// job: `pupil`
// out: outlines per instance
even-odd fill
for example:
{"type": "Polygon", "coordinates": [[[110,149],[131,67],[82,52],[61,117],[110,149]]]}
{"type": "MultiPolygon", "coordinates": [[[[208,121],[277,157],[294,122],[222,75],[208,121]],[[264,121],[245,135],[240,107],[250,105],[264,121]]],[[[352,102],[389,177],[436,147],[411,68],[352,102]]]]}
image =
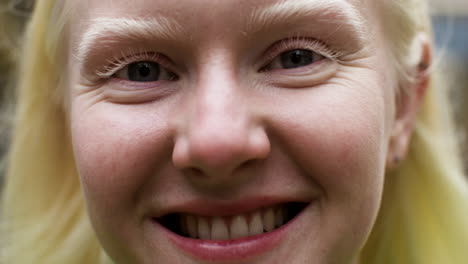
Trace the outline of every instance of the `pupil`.
{"type": "Polygon", "coordinates": [[[144,61],[143,62],[139,62],[133,63],[128,66],[128,78],[130,81],[143,82],[147,82],[158,81],[160,77],[160,71],[159,64],[152,62],[146,61],[148,62],[144,61]]]}
{"type": "Polygon", "coordinates": [[[291,53],[291,59],[294,64],[298,64],[300,63],[302,58],[301,54],[299,54],[299,51],[295,51],[292,55],[291,53]]]}
{"type": "Polygon", "coordinates": [[[313,52],[309,50],[291,50],[293,51],[288,51],[282,54],[281,55],[281,66],[286,69],[295,68],[305,66],[310,64],[313,63],[313,52]]]}
{"type": "Polygon", "coordinates": [[[149,65],[146,63],[143,63],[139,64],[138,68],[139,68],[138,70],[141,77],[147,77],[150,73],[151,70],[150,69],[149,65]]]}

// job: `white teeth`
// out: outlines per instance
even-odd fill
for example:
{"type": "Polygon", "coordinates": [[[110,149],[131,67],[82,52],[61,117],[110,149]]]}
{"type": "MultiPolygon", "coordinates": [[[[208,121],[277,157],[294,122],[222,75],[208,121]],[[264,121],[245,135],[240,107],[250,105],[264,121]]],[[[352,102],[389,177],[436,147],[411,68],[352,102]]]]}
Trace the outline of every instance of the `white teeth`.
{"type": "Polygon", "coordinates": [[[230,234],[231,234],[230,238],[232,239],[236,239],[244,237],[248,237],[249,233],[247,222],[245,217],[240,215],[237,215],[232,218],[230,226],[230,234]]]}
{"type": "Polygon", "coordinates": [[[261,234],[265,232],[269,232],[283,225],[286,218],[286,208],[282,205],[258,210],[250,214],[249,222],[246,215],[236,215],[229,217],[205,217],[190,215],[183,215],[181,219],[181,233],[192,238],[197,238],[205,240],[221,240],[238,239],[261,234]]]}
{"type": "Polygon", "coordinates": [[[275,227],[279,227],[283,225],[284,219],[284,214],[283,207],[279,207],[276,211],[275,218],[275,227]]]}
{"type": "Polygon", "coordinates": [[[275,217],[273,209],[270,207],[264,211],[263,218],[263,226],[265,230],[266,231],[268,232],[273,230],[275,226],[275,217]]]}
{"type": "Polygon", "coordinates": [[[252,214],[251,219],[249,226],[249,235],[252,236],[260,234],[264,233],[263,232],[263,225],[261,216],[260,212],[256,212],[252,214]]]}
{"type": "Polygon", "coordinates": [[[229,233],[228,228],[225,222],[222,218],[218,217],[216,217],[212,220],[211,233],[211,239],[214,240],[228,240],[229,238],[229,233]]]}
{"type": "Polygon", "coordinates": [[[190,237],[194,238],[198,237],[198,229],[197,218],[191,215],[188,215],[186,218],[186,225],[188,233],[190,237]]]}
{"type": "Polygon", "coordinates": [[[208,221],[205,218],[201,217],[199,218],[198,219],[198,234],[201,240],[202,239],[209,240],[210,238],[210,229],[208,221]]]}

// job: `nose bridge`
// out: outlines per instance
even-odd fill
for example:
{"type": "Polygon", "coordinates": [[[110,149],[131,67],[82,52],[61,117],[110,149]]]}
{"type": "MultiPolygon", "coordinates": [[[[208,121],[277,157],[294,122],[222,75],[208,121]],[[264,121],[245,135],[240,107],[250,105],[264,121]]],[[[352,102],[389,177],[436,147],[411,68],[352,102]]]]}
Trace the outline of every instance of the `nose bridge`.
{"type": "Polygon", "coordinates": [[[196,169],[212,182],[227,180],[234,170],[248,161],[264,157],[269,150],[269,144],[264,133],[256,123],[254,114],[247,101],[244,88],[240,86],[234,72],[218,66],[204,72],[199,80],[190,97],[190,109],[186,114],[185,123],[178,136],[173,155],[174,164],[179,167],[196,169]]]}
{"type": "Polygon", "coordinates": [[[249,125],[249,115],[245,99],[243,98],[241,89],[234,78],[225,73],[224,79],[221,74],[209,80],[202,81],[195,97],[193,113],[190,122],[192,128],[189,132],[194,139],[198,137],[209,137],[213,143],[228,143],[237,138],[238,139],[244,138],[247,129],[249,125]]]}
{"type": "Polygon", "coordinates": [[[193,107],[190,122],[191,125],[197,125],[201,128],[214,125],[224,126],[240,124],[245,117],[243,112],[245,109],[245,104],[242,104],[242,90],[238,82],[233,61],[228,53],[223,49],[212,47],[213,52],[208,54],[204,52],[200,59],[200,68],[198,81],[193,89],[194,95],[191,99],[193,107]]]}
{"type": "Polygon", "coordinates": [[[231,167],[238,163],[242,156],[243,152],[249,143],[249,121],[249,113],[246,104],[242,97],[242,92],[235,79],[230,73],[220,73],[219,70],[217,74],[205,74],[213,78],[203,78],[197,88],[196,94],[194,98],[194,108],[189,121],[187,135],[191,158],[196,165],[208,171],[212,171],[233,170],[231,167]]]}

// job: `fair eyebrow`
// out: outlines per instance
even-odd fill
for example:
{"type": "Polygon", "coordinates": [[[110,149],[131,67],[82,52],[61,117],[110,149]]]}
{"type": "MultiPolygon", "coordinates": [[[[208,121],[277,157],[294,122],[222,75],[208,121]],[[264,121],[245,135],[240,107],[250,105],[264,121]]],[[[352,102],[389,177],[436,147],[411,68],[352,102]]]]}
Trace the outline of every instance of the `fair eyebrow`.
{"type": "Polygon", "coordinates": [[[255,32],[259,31],[263,28],[269,27],[302,17],[315,17],[314,21],[332,23],[344,28],[352,32],[359,42],[364,41],[367,31],[365,20],[357,9],[346,0],[294,0],[290,1],[280,1],[272,5],[265,7],[261,7],[254,10],[247,23],[249,32],[255,32]]]}
{"type": "MultiPolygon", "coordinates": [[[[288,21],[293,21],[305,17],[315,17],[311,23],[322,21],[335,24],[342,29],[346,29],[352,32],[359,42],[363,41],[367,31],[365,25],[364,20],[356,8],[345,0],[287,0],[277,2],[271,5],[261,6],[255,9],[247,16],[245,32],[252,33],[260,31],[265,28],[270,28],[275,25],[279,25],[288,21]]],[[[90,20],[86,29],[80,37],[81,39],[75,50],[78,60],[82,61],[101,49],[107,44],[112,44],[120,40],[163,39],[175,41],[179,41],[183,38],[190,38],[189,34],[185,31],[183,26],[174,19],[160,15],[156,17],[138,19],[130,18],[117,18],[101,17],[90,20]]]]}
{"type": "Polygon", "coordinates": [[[156,18],[143,19],[121,18],[99,18],[93,19],[89,22],[89,26],[84,32],[81,37],[81,41],[78,45],[76,52],[78,59],[82,60],[92,54],[95,48],[104,44],[115,42],[115,39],[154,39],[152,38],[174,40],[181,36],[187,36],[183,31],[183,29],[175,20],[160,16],[156,18]]]}

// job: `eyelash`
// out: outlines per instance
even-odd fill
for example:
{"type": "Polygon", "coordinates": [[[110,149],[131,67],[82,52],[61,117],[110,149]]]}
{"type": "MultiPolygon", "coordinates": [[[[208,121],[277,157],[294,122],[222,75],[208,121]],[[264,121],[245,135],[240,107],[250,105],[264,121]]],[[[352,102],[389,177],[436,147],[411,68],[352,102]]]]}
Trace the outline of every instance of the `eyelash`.
{"type": "Polygon", "coordinates": [[[312,51],[329,59],[336,60],[343,54],[329,47],[327,44],[320,40],[312,38],[304,37],[292,37],[285,39],[281,40],[273,44],[268,50],[264,57],[263,66],[260,71],[261,71],[278,56],[284,52],[296,49],[306,49],[312,51]]]}
{"type": "Polygon", "coordinates": [[[152,52],[140,50],[136,51],[134,50],[130,50],[127,52],[122,52],[122,55],[119,57],[115,56],[113,60],[109,60],[107,65],[101,69],[96,71],[95,74],[100,77],[104,79],[110,78],[119,71],[131,64],[136,62],[143,61],[151,61],[156,63],[160,65],[165,68],[170,68],[170,60],[162,54],[156,52],[152,52]]]}
{"type": "MultiPolygon", "coordinates": [[[[341,54],[335,50],[332,49],[322,41],[313,38],[303,37],[293,37],[284,39],[272,44],[264,56],[264,58],[260,72],[264,71],[268,64],[270,63],[278,56],[282,53],[290,50],[299,49],[307,49],[312,51],[327,58],[335,60],[339,58],[341,54]]],[[[152,61],[161,65],[162,67],[169,68],[171,63],[169,59],[160,53],[141,50],[130,50],[127,52],[122,52],[120,57],[115,56],[113,60],[109,60],[107,65],[95,72],[96,76],[105,79],[109,79],[120,70],[133,63],[140,61],[152,61]]]]}

